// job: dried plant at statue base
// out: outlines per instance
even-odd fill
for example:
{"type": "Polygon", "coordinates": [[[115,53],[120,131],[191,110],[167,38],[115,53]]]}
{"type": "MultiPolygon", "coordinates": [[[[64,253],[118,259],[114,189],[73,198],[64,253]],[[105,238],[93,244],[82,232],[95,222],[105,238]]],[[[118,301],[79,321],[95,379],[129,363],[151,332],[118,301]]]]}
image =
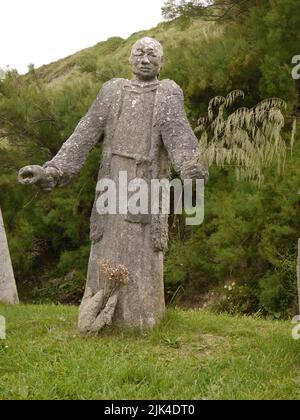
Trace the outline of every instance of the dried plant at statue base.
{"type": "MultiPolygon", "coordinates": [[[[238,100],[245,97],[244,92],[236,90],[229,93],[227,97],[217,96],[210,101],[207,116],[198,120],[198,126],[195,131],[198,135],[202,154],[201,160],[209,167],[215,164],[219,167],[231,166],[235,168],[237,179],[255,180],[262,184],[264,178],[264,169],[276,161],[278,174],[282,173],[285,165],[287,150],[287,146],[282,134],[285,123],[283,112],[287,106],[285,102],[278,98],[265,99],[253,108],[239,108],[232,112],[232,108],[238,100]]],[[[291,150],[293,147],[295,136],[296,124],[294,124],[291,141],[291,150]]]]}
{"type": "Polygon", "coordinates": [[[129,281],[129,271],[125,266],[121,265],[114,266],[109,260],[100,260],[98,268],[98,272],[99,288],[102,287],[100,291],[94,295],[90,289],[87,290],[79,310],[79,320],[78,324],[79,330],[83,333],[95,334],[100,332],[104,327],[112,324],[114,315],[118,301],[120,288],[127,285],[129,281]]]}

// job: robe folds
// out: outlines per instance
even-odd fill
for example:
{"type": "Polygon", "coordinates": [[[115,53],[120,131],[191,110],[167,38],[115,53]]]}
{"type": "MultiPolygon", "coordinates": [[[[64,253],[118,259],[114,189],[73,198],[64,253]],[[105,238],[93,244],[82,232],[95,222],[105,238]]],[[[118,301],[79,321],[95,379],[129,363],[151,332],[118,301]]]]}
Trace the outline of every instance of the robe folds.
{"type": "MultiPolygon", "coordinates": [[[[59,174],[59,185],[65,185],[80,172],[89,152],[99,141],[103,141],[102,156],[98,179],[108,178],[115,181],[117,185],[120,171],[127,172],[128,182],[136,178],[143,178],[149,185],[153,179],[165,179],[170,177],[171,166],[179,175],[184,164],[196,158],[199,153],[199,146],[184,110],[184,102],[182,90],[175,82],[168,80],[146,83],[139,82],[135,80],[114,79],[104,84],[88,113],[80,122],[74,132],[54,158],[43,166],[55,168],[59,174]]],[[[121,289],[114,320],[125,326],[144,328],[151,327],[163,316],[165,308],[163,276],[163,264],[168,238],[168,217],[164,215],[104,215],[98,213],[96,206],[100,193],[96,192],[95,201],[92,212],[90,233],[92,244],[87,279],[87,288],[96,293],[104,287],[98,265],[102,260],[110,261],[112,265],[123,265],[129,270],[129,284],[121,289]]]]}

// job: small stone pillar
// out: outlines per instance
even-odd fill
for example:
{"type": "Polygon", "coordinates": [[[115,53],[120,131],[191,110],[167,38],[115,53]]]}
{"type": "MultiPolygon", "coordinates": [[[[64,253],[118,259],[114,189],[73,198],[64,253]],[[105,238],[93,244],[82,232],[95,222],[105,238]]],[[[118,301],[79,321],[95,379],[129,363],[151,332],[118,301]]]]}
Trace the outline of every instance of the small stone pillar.
{"type": "Polygon", "coordinates": [[[12,304],[18,304],[19,300],[12,265],[6,235],[2,215],[0,208],[0,302],[12,304]]]}

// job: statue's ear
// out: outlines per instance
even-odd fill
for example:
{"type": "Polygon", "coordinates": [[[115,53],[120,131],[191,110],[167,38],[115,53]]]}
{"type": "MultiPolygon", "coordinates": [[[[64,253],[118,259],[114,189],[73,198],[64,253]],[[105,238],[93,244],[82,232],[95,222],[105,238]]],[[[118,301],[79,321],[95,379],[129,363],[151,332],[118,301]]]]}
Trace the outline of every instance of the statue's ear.
{"type": "Polygon", "coordinates": [[[161,64],[160,68],[163,68],[165,63],[164,56],[162,56],[161,59],[161,64]]]}

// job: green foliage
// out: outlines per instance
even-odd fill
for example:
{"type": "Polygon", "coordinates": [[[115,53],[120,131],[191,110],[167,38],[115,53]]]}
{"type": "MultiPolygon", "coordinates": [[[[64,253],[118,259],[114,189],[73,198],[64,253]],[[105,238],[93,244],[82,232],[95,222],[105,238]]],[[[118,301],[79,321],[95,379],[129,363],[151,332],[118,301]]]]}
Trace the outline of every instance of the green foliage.
{"type": "Polygon", "coordinates": [[[276,161],[279,176],[283,171],[286,158],[286,144],[282,136],[285,120],[282,111],[288,106],[282,100],[275,98],[264,100],[251,109],[245,107],[236,109],[232,112],[232,108],[240,98],[244,98],[244,93],[238,90],[230,92],[226,97],[218,96],[212,99],[209,104],[207,116],[199,119],[195,132],[198,133],[201,152],[201,160],[209,168],[214,164],[219,167],[234,167],[237,179],[256,180],[260,183],[264,181],[264,170],[276,161]]]}
{"type": "Polygon", "coordinates": [[[249,12],[249,9],[259,2],[256,0],[165,0],[164,6],[162,8],[162,13],[165,19],[177,19],[182,23],[188,23],[193,18],[198,18],[200,17],[204,20],[210,20],[220,22],[232,21],[247,17],[249,12]]]}
{"type": "Polygon", "coordinates": [[[82,292],[87,266],[89,239],[89,220],[101,152],[98,147],[92,153],[80,177],[67,189],[59,189],[50,195],[40,192],[34,188],[25,189],[17,184],[17,172],[19,168],[30,162],[42,164],[58,151],[62,143],[72,132],[81,117],[88,109],[98,90],[89,80],[80,80],[76,83],[68,82],[56,89],[49,89],[43,84],[35,70],[31,70],[26,79],[19,77],[15,72],[9,73],[0,86],[0,105],[2,120],[0,128],[6,142],[1,148],[0,202],[1,202],[7,229],[15,273],[25,299],[30,296],[40,300],[50,300],[61,296],[61,300],[79,301],[82,292]],[[59,277],[61,280],[56,287],[46,281],[59,277]],[[66,283],[66,275],[70,284],[60,287],[66,283]],[[75,272],[72,277],[68,276],[70,272],[75,272]]]}
{"type": "Polygon", "coordinates": [[[237,286],[230,294],[230,300],[222,301],[219,307],[232,313],[240,312],[249,314],[260,311],[266,315],[287,316],[297,311],[297,296],[295,271],[297,247],[300,228],[298,187],[300,174],[298,162],[300,155],[300,148],[297,142],[293,160],[288,160],[284,177],[276,176],[275,168],[267,171],[264,184],[259,187],[256,183],[236,182],[233,170],[213,169],[206,189],[205,220],[203,225],[188,232],[183,244],[176,239],[177,233],[173,232],[173,240],[168,257],[166,272],[167,285],[173,291],[173,284],[183,286],[186,295],[190,297],[197,291],[202,294],[212,288],[220,291],[221,298],[224,293],[224,286],[234,282],[237,286]]]}

